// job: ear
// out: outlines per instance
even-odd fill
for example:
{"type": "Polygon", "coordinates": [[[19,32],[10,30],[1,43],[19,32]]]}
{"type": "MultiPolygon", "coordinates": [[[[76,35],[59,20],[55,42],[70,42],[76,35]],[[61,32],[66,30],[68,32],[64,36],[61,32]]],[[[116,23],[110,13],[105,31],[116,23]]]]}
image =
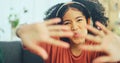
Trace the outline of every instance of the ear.
{"type": "Polygon", "coordinates": [[[92,19],[90,18],[88,18],[88,22],[87,20],[88,25],[93,25],[92,19]]]}

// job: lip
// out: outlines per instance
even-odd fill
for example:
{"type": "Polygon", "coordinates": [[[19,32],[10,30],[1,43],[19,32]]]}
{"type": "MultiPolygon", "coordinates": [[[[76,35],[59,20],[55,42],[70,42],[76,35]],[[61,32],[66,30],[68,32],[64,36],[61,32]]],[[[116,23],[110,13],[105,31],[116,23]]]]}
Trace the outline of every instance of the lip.
{"type": "Polygon", "coordinates": [[[75,32],[73,37],[77,38],[80,37],[80,33],[75,32]]]}

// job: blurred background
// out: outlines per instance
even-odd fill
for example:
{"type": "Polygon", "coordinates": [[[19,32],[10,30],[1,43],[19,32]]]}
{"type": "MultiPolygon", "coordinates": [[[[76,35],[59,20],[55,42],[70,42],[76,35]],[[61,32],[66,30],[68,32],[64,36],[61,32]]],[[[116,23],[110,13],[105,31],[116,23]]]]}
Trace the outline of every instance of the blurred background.
{"type": "MultiPolygon", "coordinates": [[[[26,23],[41,22],[42,22],[44,17],[44,12],[45,14],[46,10],[55,4],[62,2],[67,2],[72,0],[0,0],[0,41],[16,41],[20,40],[20,39],[16,37],[15,32],[17,27],[22,24],[26,23]]],[[[119,35],[120,35],[120,0],[90,0],[94,2],[99,1],[105,8],[105,12],[107,17],[109,17],[109,22],[108,29],[109,29],[119,35]]]]}
{"type": "Polygon", "coordinates": [[[16,37],[15,32],[16,28],[20,25],[26,23],[38,22],[42,22],[43,21],[44,13],[45,13],[47,9],[56,4],[62,2],[67,2],[72,0],[0,0],[0,41],[15,41],[20,39],[16,37]]]}
{"type": "Polygon", "coordinates": [[[109,19],[109,22],[108,25],[109,23],[108,28],[109,29],[120,36],[120,0],[99,0],[100,3],[104,6],[106,15],[109,19]]]}

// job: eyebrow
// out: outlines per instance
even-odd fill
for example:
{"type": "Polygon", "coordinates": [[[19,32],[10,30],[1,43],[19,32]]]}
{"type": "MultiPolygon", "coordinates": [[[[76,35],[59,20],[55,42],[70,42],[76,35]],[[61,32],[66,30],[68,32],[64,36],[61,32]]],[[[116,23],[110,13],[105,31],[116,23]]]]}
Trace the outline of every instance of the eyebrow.
{"type": "MultiPolygon", "coordinates": [[[[83,16],[79,16],[74,19],[82,18],[81,17],[83,16]]],[[[71,21],[69,20],[63,20],[66,21],[71,21]]]]}
{"type": "Polygon", "coordinates": [[[82,18],[81,17],[83,16],[79,16],[74,19],[82,18]]]}

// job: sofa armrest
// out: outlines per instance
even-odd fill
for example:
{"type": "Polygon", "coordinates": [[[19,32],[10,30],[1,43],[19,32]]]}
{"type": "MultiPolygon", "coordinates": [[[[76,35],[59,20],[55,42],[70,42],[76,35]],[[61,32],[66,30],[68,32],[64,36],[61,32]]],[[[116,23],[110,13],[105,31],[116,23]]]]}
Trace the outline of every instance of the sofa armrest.
{"type": "Polygon", "coordinates": [[[22,63],[22,49],[21,42],[17,41],[10,42],[0,41],[0,47],[3,53],[4,59],[4,63],[22,63]]]}
{"type": "Polygon", "coordinates": [[[43,59],[39,56],[32,53],[27,50],[22,50],[24,51],[23,54],[23,63],[44,63],[43,59]]]}
{"type": "Polygon", "coordinates": [[[22,46],[21,42],[19,41],[14,41],[10,42],[0,41],[0,47],[3,53],[4,59],[4,63],[44,63],[44,62],[41,57],[38,56],[28,51],[23,49],[22,46]]]}

